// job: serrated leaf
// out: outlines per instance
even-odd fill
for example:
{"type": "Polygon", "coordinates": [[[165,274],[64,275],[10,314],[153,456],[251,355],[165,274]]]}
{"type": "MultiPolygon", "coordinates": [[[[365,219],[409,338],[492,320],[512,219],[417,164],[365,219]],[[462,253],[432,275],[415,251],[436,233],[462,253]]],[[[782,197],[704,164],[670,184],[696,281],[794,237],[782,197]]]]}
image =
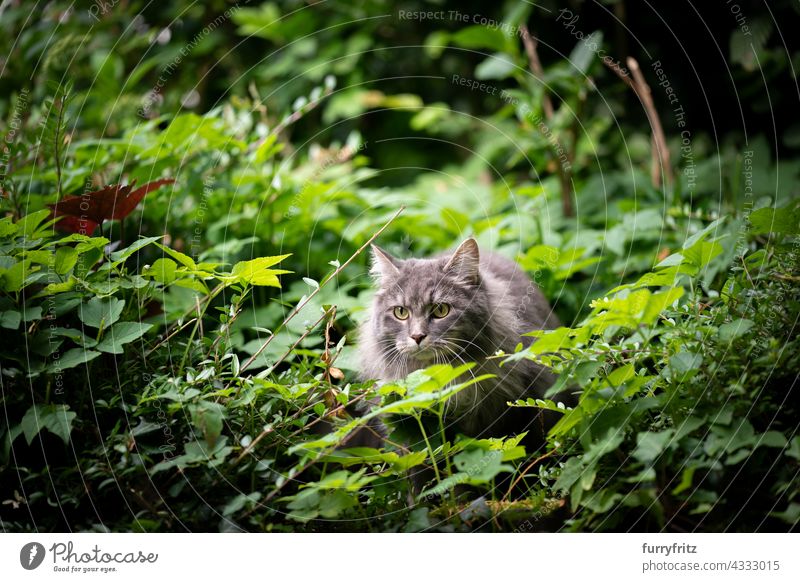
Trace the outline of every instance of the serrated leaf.
{"type": "Polygon", "coordinates": [[[242,261],[235,264],[231,272],[231,276],[236,280],[258,286],[271,286],[280,287],[280,283],[276,275],[288,273],[289,271],[268,269],[291,255],[284,255],[258,258],[247,261],[242,261]]]}

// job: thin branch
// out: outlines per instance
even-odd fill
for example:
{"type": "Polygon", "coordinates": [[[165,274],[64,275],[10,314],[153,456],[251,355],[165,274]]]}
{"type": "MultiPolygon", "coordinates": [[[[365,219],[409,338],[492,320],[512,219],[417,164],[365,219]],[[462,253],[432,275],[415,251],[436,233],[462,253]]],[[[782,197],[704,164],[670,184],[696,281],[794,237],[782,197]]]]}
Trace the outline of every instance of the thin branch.
{"type": "Polygon", "coordinates": [[[151,348],[145,355],[145,357],[149,357],[152,353],[167,341],[183,330],[194,322],[195,318],[191,319],[167,335],[151,348]]]}
{"type": "MultiPolygon", "coordinates": [[[[551,122],[555,112],[550,96],[544,82],[544,72],[537,52],[538,40],[531,35],[526,25],[522,23],[520,27],[522,40],[528,57],[529,67],[533,75],[543,84],[543,92],[542,105],[546,120],[551,122]]],[[[565,216],[572,216],[573,212],[572,203],[572,187],[570,173],[564,166],[560,159],[556,160],[562,199],[562,211],[565,216]]],[[[577,142],[577,137],[572,142],[572,151],[567,158],[574,158],[574,152],[577,142]]],[[[543,133],[544,137],[549,137],[543,133]]]]}
{"type": "MultiPolygon", "coordinates": [[[[523,23],[520,27],[522,39],[528,57],[530,70],[539,80],[544,85],[544,71],[537,53],[538,40],[531,35],[526,25],[523,23]]],[[[543,108],[546,118],[550,121],[554,114],[554,109],[549,95],[545,86],[543,101],[543,108]]]]}
{"type": "Polygon", "coordinates": [[[333,312],[335,312],[336,307],[334,306],[324,312],[316,321],[309,325],[304,333],[298,337],[298,339],[268,368],[267,372],[271,372],[273,370],[288,357],[297,346],[325,319],[333,312]]]}
{"type": "Polygon", "coordinates": [[[269,425],[246,447],[242,451],[238,457],[233,461],[231,465],[234,466],[238,465],[254,448],[263,438],[273,431],[273,427],[269,425]]]}
{"type": "MultiPolygon", "coordinates": [[[[169,325],[165,331],[165,333],[173,335],[173,330],[180,326],[182,330],[185,325],[179,322],[185,318],[191,315],[194,310],[195,312],[195,305],[187,309],[176,321],[169,325]]],[[[205,295],[201,300],[201,304],[208,302],[215,298],[225,285],[224,283],[219,283],[216,287],[205,295]]]]}
{"type": "Polygon", "coordinates": [[[59,140],[61,135],[61,128],[63,121],[65,102],[65,97],[63,93],[58,106],[58,114],[56,120],[56,128],[54,136],[54,157],[57,181],[57,199],[60,200],[62,196],[62,172],[60,156],[59,140]]]}
{"type": "Polygon", "coordinates": [[[632,89],[644,107],[652,132],[651,140],[652,144],[651,181],[654,187],[658,188],[664,186],[668,188],[672,186],[673,182],[672,170],[669,151],[667,146],[664,132],[652,96],[651,90],[644,77],[637,61],[632,57],[628,57],[627,63],[633,78],[625,73],[617,66],[611,64],[606,60],[602,60],[612,71],[632,89]],[[662,185],[662,171],[664,183],[662,185]]]}
{"type": "Polygon", "coordinates": [[[536,465],[543,460],[553,455],[558,451],[558,446],[549,452],[533,460],[516,478],[510,485],[508,490],[502,499],[503,502],[509,497],[512,491],[519,481],[536,465]]]}
{"type": "MultiPolygon", "coordinates": [[[[333,279],[372,243],[405,209],[405,206],[401,206],[380,229],[373,234],[351,257],[337,268],[328,278],[321,282],[318,287],[296,306],[284,320],[278,329],[282,328],[297,315],[322,288],[333,279]]],[[[262,345],[242,366],[240,371],[245,371],[266,348],[277,335],[277,329],[262,345]]]]}
{"type": "Polygon", "coordinates": [[[652,178],[654,187],[661,187],[661,174],[663,170],[665,184],[669,188],[672,184],[672,177],[670,161],[670,156],[662,126],[652,98],[651,90],[645,80],[638,63],[633,57],[628,57],[627,62],[632,73],[636,84],[640,89],[639,96],[644,106],[653,131],[654,148],[652,178]]]}

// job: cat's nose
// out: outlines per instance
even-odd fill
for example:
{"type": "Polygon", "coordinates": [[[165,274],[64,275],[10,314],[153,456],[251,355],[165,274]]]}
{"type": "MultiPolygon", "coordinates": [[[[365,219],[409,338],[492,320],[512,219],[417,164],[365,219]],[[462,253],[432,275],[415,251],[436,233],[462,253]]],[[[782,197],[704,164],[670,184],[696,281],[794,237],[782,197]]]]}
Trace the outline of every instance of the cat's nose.
{"type": "Polygon", "coordinates": [[[427,336],[426,334],[421,334],[417,333],[419,334],[411,334],[411,338],[419,345],[427,336]]]}

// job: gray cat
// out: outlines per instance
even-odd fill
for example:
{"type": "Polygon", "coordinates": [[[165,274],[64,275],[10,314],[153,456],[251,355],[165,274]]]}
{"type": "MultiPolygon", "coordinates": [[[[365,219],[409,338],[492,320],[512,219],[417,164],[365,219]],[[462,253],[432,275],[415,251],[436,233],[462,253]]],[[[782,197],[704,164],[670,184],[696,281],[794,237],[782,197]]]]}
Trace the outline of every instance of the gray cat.
{"type": "Polygon", "coordinates": [[[509,408],[506,402],[529,397],[541,398],[556,379],[547,369],[529,360],[509,362],[501,366],[502,358],[486,359],[500,350],[510,354],[518,344],[530,345],[532,338],[520,335],[533,330],[551,329],[560,325],[543,294],[523,271],[511,260],[492,253],[481,254],[475,240],[469,237],[452,253],[427,259],[397,259],[373,244],[373,273],[379,284],[368,319],[361,328],[359,346],[362,378],[385,382],[402,378],[412,371],[438,363],[457,365],[466,362],[477,362],[470,375],[493,374],[494,378],[485,380],[454,395],[448,403],[447,418],[465,435],[482,438],[508,435],[528,431],[538,445],[553,419],[532,408],[509,408]]]}

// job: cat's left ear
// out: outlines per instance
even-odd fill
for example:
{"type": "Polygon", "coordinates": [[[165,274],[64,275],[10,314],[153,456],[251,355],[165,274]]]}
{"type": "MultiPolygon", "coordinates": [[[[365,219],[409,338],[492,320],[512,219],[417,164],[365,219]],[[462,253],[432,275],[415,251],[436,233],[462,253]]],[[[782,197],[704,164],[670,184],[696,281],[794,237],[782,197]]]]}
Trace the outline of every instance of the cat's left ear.
{"type": "Polygon", "coordinates": [[[447,263],[444,268],[445,272],[450,272],[456,274],[469,284],[476,284],[480,281],[479,274],[479,263],[480,261],[478,244],[474,238],[468,238],[458,247],[447,263]]]}
{"type": "Polygon", "coordinates": [[[397,275],[399,272],[400,260],[394,257],[376,245],[371,244],[372,254],[372,259],[371,274],[378,279],[392,275],[397,275]]]}

